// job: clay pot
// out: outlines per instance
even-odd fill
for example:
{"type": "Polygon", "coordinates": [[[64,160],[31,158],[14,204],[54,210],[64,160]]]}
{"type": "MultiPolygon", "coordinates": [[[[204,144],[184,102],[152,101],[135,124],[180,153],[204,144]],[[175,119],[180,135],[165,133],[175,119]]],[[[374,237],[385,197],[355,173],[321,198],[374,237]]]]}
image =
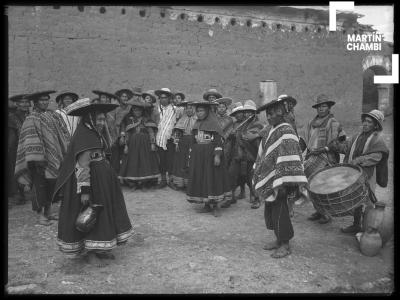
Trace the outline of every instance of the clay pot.
{"type": "Polygon", "coordinates": [[[363,254],[367,256],[374,256],[378,254],[382,246],[382,240],[380,235],[378,231],[370,227],[369,226],[368,230],[363,233],[360,238],[360,249],[362,253],[363,254]]]}
{"type": "Polygon", "coordinates": [[[365,209],[363,221],[363,230],[366,231],[369,227],[376,228],[381,236],[383,245],[392,237],[394,228],[393,209],[385,206],[386,205],[382,202],[375,203],[375,207],[369,206],[365,209]]]}

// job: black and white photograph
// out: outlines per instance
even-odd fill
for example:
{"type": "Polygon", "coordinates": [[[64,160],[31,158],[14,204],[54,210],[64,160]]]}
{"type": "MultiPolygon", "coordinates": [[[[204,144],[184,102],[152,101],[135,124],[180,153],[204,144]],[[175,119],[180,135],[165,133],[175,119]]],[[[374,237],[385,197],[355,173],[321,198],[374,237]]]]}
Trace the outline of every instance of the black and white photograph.
{"type": "Polygon", "coordinates": [[[399,79],[398,51],[394,29],[397,6],[394,2],[367,4],[354,1],[327,1],[314,5],[284,1],[278,5],[214,4],[194,5],[115,3],[6,4],[2,7],[5,30],[6,92],[9,105],[3,107],[8,125],[6,132],[7,155],[4,159],[4,185],[8,200],[5,210],[6,239],[4,291],[6,295],[90,294],[223,295],[297,295],[301,294],[354,295],[391,295],[395,294],[394,141],[394,98],[399,79]]]}

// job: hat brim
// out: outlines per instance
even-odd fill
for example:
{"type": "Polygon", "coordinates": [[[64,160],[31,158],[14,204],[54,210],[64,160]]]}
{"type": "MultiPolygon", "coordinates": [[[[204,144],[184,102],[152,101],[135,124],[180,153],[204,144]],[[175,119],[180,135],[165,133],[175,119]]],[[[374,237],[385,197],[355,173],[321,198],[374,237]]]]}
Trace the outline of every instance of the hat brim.
{"type": "Polygon", "coordinates": [[[217,99],[214,101],[217,102],[219,104],[224,104],[226,106],[230,106],[232,104],[233,100],[229,98],[222,98],[224,97],[217,99]]]}
{"type": "Polygon", "coordinates": [[[195,102],[189,101],[182,101],[182,102],[175,105],[175,106],[180,107],[190,105],[191,105],[195,102]]]}
{"type": "Polygon", "coordinates": [[[57,96],[55,100],[58,104],[60,102],[63,97],[67,96],[71,96],[73,100],[73,102],[77,101],[79,98],[78,94],[71,92],[64,92],[66,93],[62,93],[57,96]]]}
{"type": "Polygon", "coordinates": [[[127,103],[133,107],[140,107],[144,109],[145,108],[150,108],[152,105],[148,103],[145,102],[131,101],[127,103]]]}
{"type": "Polygon", "coordinates": [[[246,112],[250,111],[253,112],[257,112],[257,109],[253,108],[243,108],[238,111],[246,112]]]}
{"type": "Polygon", "coordinates": [[[106,113],[113,110],[118,107],[118,104],[106,103],[93,103],[89,105],[84,107],[79,108],[68,113],[68,115],[75,116],[82,116],[87,114],[93,111],[98,111],[104,113],[106,113]]]}
{"type": "Polygon", "coordinates": [[[28,97],[28,99],[34,101],[34,102],[37,101],[40,96],[47,96],[51,97],[49,95],[57,92],[54,90],[49,90],[47,91],[39,92],[31,94],[28,97]]]}
{"type": "Polygon", "coordinates": [[[144,98],[147,96],[150,96],[152,100],[153,103],[156,103],[156,96],[148,93],[142,93],[141,97],[144,98]]]}
{"type": "Polygon", "coordinates": [[[286,97],[281,99],[285,101],[287,101],[293,103],[293,106],[296,106],[297,104],[297,100],[294,98],[290,96],[286,97]]]}
{"type": "Polygon", "coordinates": [[[328,104],[331,108],[331,106],[335,105],[336,102],[334,101],[329,100],[327,101],[323,101],[323,102],[312,105],[312,108],[316,108],[321,105],[324,104],[328,104]]]}
{"type": "Polygon", "coordinates": [[[261,106],[256,110],[256,113],[260,113],[260,112],[265,110],[278,104],[282,102],[277,100],[272,100],[272,101],[261,106]]]}
{"type": "Polygon", "coordinates": [[[9,100],[13,102],[17,102],[21,100],[25,99],[29,100],[29,94],[18,94],[20,95],[16,95],[9,98],[9,100]]]}
{"type": "Polygon", "coordinates": [[[156,90],[155,93],[159,98],[161,94],[166,94],[170,96],[171,98],[173,95],[173,93],[171,92],[166,91],[162,90],[156,90]]]}
{"type": "Polygon", "coordinates": [[[98,90],[92,90],[92,92],[100,97],[100,95],[105,95],[110,98],[118,99],[119,97],[117,95],[102,91],[98,90]]]}
{"type": "Polygon", "coordinates": [[[376,122],[379,128],[378,130],[381,131],[383,130],[383,125],[381,121],[379,120],[373,115],[369,113],[362,113],[361,115],[361,119],[362,119],[367,116],[373,118],[376,122]]]}
{"type": "Polygon", "coordinates": [[[205,101],[193,101],[191,104],[195,106],[202,106],[200,105],[207,106],[218,105],[218,103],[217,102],[205,101]]]}
{"type": "Polygon", "coordinates": [[[120,98],[123,93],[126,93],[128,95],[128,99],[131,99],[132,98],[134,94],[131,90],[127,89],[123,89],[116,91],[114,94],[120,98]]]}
{"type": "Polygon", "coordinates": [[[207,92],[203,94],[203,99],[207,101],[209,96],[212,95],[216,96],[217,100],[218,98],[222,98],[222,95],[220,93],[216,92],[207,92]]]}

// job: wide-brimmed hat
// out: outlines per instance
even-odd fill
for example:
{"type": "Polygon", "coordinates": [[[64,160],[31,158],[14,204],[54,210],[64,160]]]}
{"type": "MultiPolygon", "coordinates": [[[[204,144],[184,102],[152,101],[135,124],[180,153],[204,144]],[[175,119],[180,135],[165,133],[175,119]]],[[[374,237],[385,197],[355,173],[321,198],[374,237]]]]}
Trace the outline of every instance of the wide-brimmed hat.
{"type": "Polygon", "coordinates": [[[115,98],[113,99],[117,99],[120,98],[116,95],[108,92],[97,90],[92,90],[92,92],[100,97],[100,95],[105,95],[110,98],[112,99],[115,98]]]}
{"type": "Polygon", "coordinates": [[[208,100],[208,98],[210,95],[214,95],[217,99],[220,98],[222,98],[222,95],[215,89],[209,89],[208,91],[203,94],[203,98],[204,100],[208,100]]]}
{"type": "Polygon", "coordinates": [[[157,102],[156,101],[156,96],[154,92],[154,90],[149,90],[147,91],[142,93],[142,96],[143,100],[146,96],[150,96],[152,100],[153,103],[157,102]]]}
{"type": "Polygon", "coordinates": [[[366,116],[372,117],[377,123],[378,127],[379,127],[378,129],[379,131],[383,130],[383,127],[384,115],[380,110],[374,109],[367,113],[362,113],[361,115],[361,119],[362,119],[366,116]]]}
{"type": "Polygon", "coordinates": [[[166,94],[170,96],[171,98],[173,95],[173,94],[169,88],[162,88],[160,89],[155,91],[155,93],[159,98],[161,95],[162,94],[166,94]]]}
{"type": "Polygon", "coordinates": [[[55,100],[58,104],[65,96],[69,96],[71,97],[73,102],[77,101],[79,98],[78,94],[77,94],[73,92],[67,91],[63,91],[65,92],[61,92],[56,98],[55,100]]]}
{"type": "Polygon", "coordinates": [[[228,115],[232,116],[236,113],[241,111],[242,107],[243,109],[243,104],[240,102],[235,102],[237,103],[233,103],[231,107],[231,113],[228,115]]]}
{"type": "Polygon", "coordinates": [[[251,111],[256,112],[257,110],[257,108],[255,102],[252,100],[246,100],[243,106],[240,110],[243,111],[251,111]]]}
{"type": "Polygon", "coordinates": [[[193,101],[191,104],[195,106],[199,106],[201,105],[208,106],[215,105],[215,106],[219,104],[214,101],[212,102],[205,100],[199,100],[197,101],[193,101]]]}
{"type": "Polygon", "coordinates": [[[52,90],[47,90],[49,91],[45,91],[33,93],[28,96],[28,99],[33,101],[34,102],[38,101],[38,99],[42,96],[48,96],[50,99],[50,94],[56,93],[56,91],[52,90]]]}
{"type": "Polygon", "coordinates": [[[134,93],[133,94],[132,90],[128,89],[121,89],[117,91],[116,90],[115,94],[119,99],[123,93],[126,93],[128,97],[128,99],[131,99],[133,97],[134,93]]]}
{"type": "Polygon", "coordinates": [[[9,98],[9,100],[13,102],[17,102],[24,99],[28,99],[29,101],[29,94],[17,94],[19,95],[15,95],[9,98]]]}
{"type": "Polygon", "coordinates": [[[282,99],[273,99],[271,100],[265,104],[259,107],[256,111],[258,113],[259,113],[264,110],[269,109],[267,108],[272,107],[283,102],[282,99]]]}
{"type": "Polygon", "coordinates": [[[152,107],[152,104],[146,103],[148,102],[140,101],[130,101],[129,103],[132,107],[134,106],[144,108],[148,108],[152,107]]]}
{"type": "Polygon", "coordinates": [[[277,99],[287,101],[292,103],[294,108],[295,105],[296,107],[297,101],[297,100],[291,96],[285,95],[287,94],[283,94],[277,97],[279,98],[277,99]]]}
{"type": "Polygon", "coordinates": [[[106,103],[93,103],[93,99],[87,98],[84,98],[80,99],[68,106],[66,110],[68,115],[75,116],[81,116],[85,115],[90,112],[95,111],[99,111],[105,113],[106,113],[113,110],[118,107],[118,104],[106,103]]]}
{"type": "Polygon", "coordinates": [[[223,104],[228,107],[228,106],[232,104],[233,100],[231,98],[227,97],[222,97],[215,100],[215,102],[217,102],[219,104],[223,104]]]}
{"type": "Polygon", "coordinates": [[[134,87],[133,90],[133,94],[137,96],[142,96],[142,89],[139,87],[134,87]]]}
{"type": "Polygon", "coordinates": [[[194,101],[192,100],[184,100],[186,101],[182,101],[182,102],[175,105],[178,107],[190,105],[193,105],[194,103],[194,101]]]}
{"type": "Polygon", "coordinates": [[[177,92],[176,93],[175,91],[174,96],[179,95],[180,95],[183,101],[185,98],[185,94],[183,92],[179,91],[177,92]]]}
{"type": "Polygon", "coordinates": [[[335,103],[335,101],[330,100],[328,96],[325,94],[321,94],[319,95],[318,96],[316,102],[314,105],[312,105],[313,108],[317,108],[320,105],[325,103],[329,105],[330,107],[334,105],[335,103]]]}

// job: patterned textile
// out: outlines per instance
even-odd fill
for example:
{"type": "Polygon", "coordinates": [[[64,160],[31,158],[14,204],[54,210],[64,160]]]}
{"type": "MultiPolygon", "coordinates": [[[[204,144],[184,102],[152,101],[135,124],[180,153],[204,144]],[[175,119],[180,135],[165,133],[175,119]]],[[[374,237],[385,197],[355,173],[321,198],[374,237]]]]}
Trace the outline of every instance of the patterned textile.
{"type": "Polygon", "coordinates": [[[9,112],[8,117],[8,127],[11,128],[15,129],[18,136],[19,136],[20,130],[25,119],[28,114],[17,110],[14,112],[9,112]]]}
{"type": "Polygon", "coordinates": [[[177,121],[177,122],[174,128],[181,129],[185,135],[191,134],[192,132],[193,125],[194,125],[197,119],[197,117],[198,116],[194,115],[190,117],[185,114],[177,121]]]}
{"type": "Polygon", "coordinates": [[[224,133],[224,139],[228,139],[227,138],[232,130],[233,130],[233,118],[231,117],[226,113],[223,116],[217,115],[218,121],[219,121],[221,126],[224,133]]]}
{"type": "Polygon", "coordinates": [[[39,113],[34,111],[26,118],[22,126],[18,146],[15,173],[18,182],[22,184],[29,185],[33,182],[28,169],[28,162],[32,161],[39,162],[45,162],[45,178],[52,179],[58,176],[60,166],[67,149],[67,145],[69,142],[69,134],[63,122],[60,115],[54,112],[47,111],[43,113],[39,113]]]}
{"type": "Polygon", "coordinates": [[[164,149],[165,150],[167,150],[167,142],[171,137],[173,128],[176,122],[176,111],[174,106],[173,105],[169,105],[165,108],[161,107],[162,106],[159,107],[160,115],[160,121],[158,125],[158,130],[156,138],[156,145],[164,149]]]}
{"type": "Polygon", "coordinates": [[[271,128],[267,136],[264,136],[259,146],[258,154],[254,166],[253,184],[257,194],[268,202],[275,200],[277,188],[281,186],[302,186],[308,184],[304,171],[298,137],[290,124],[286,123],[281,123],[275,127],[271,128]]]}
{"type": "Polygon", "coordinates": [[[118,107],[114,110],[108,113],[113,117],[114,121],[115,119],[115,124],[117,131],[118,135],[120,132],[120,127],[121,123],[124,118],[130,111],[132,106],[129,104],[124,108],[121,106],[118,107]]]}
{"type": "Polygon", "coordinates": [[[71,136],[73,135],[77,127],[80,120],[80,117],[76,116],[69,116],[64,109],[60,109],[55,111],[56,113],[60,114],[67,128],[70,135],[71,136]]]}

